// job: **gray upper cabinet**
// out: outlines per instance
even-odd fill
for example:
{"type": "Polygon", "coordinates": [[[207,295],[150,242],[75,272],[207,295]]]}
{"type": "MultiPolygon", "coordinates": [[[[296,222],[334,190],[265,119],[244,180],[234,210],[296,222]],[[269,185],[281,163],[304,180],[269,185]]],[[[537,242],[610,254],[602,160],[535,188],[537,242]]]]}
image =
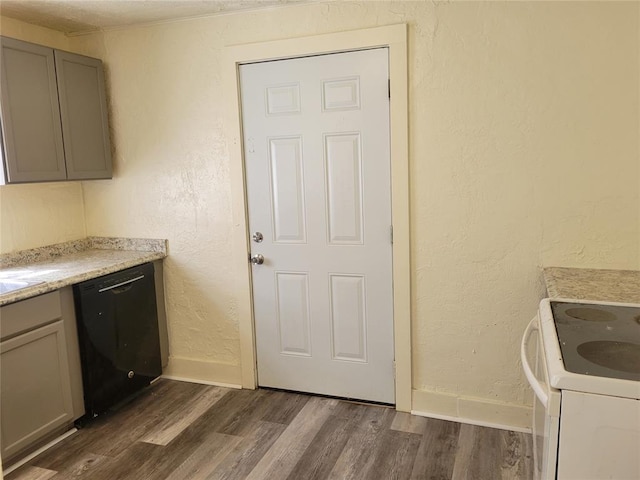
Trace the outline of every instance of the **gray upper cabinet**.
{"type": "Polygon", "coordinates": [[[57,91],[54,54],[52,49],[3,37],[0,41],[2,50],[1,100],[2,126],[6,180],[8,183],[45,181],[66,179],[65,161],[57,91]]]}
{"type": "Polygon", "coordinates": [[[92,179],[112,177],[111,158],[103,68],[101,60],[56,50],[55,59],[65,155],[68,179],[92,179]]]}
{"type": "Polygon", "coordinates": [[[0,37],[2,78],[1,105],[0,111],[2,115],[3,165],[4,183],[13,183],[111,178],[112,171],[103,68],[100,60],[57,50],[5,37],[0,37]]]}

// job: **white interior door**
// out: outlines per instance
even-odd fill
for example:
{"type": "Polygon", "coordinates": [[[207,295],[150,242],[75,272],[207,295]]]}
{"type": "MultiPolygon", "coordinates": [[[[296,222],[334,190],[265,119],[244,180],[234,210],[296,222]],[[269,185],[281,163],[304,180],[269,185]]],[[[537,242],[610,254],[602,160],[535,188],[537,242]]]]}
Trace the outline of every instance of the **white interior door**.
{"type": "Polygon", "coordinates": [[[248,209],[252,254],[264,256],[263,264],[254,264],[252,274],[259,385],[394,404],[392,259],[388,71],[388,49],[378,49],[241,65],[240,74],[248,209]]]}

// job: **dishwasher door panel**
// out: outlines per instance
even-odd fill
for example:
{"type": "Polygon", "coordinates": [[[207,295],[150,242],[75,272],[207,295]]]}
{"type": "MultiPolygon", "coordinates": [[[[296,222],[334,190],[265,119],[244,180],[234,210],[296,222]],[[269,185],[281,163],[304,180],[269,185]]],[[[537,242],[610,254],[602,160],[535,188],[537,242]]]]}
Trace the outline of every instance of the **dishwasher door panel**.
{"type": "Polygon", "coordinates": [[[78,284],[74,287],[83,375],[85,404],[88,416],[96,416],[142,388],[162,373],[158,328],[156,299],[152,264],[147,264],[78,284]]]}

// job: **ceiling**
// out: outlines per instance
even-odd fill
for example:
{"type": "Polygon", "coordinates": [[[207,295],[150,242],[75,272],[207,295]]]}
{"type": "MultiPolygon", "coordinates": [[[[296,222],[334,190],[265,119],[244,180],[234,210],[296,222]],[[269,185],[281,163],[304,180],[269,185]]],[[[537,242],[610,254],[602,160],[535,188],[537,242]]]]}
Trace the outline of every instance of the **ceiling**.
{"type": "Polygon", "coordinates": [[[316,0],[0,0],[0,15],[64,32],[71,35],[105,29],[165,21],[167,20],[212,15],[219,15],[234,12],[270,8],[291,4],[309,3],[316,0]]]}

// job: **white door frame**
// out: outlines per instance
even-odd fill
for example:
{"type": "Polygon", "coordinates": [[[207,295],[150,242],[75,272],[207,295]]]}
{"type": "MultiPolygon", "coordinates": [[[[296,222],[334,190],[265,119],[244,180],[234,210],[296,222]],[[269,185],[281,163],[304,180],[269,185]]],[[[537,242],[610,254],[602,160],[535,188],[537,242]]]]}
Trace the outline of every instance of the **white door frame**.
{"type": "Polygon", "coordinates": [[[254,389],[257,385],[256,350],[251,281],[251,272],[248,256],[250,250],[243,151],[241,109],[238,67],[243,63],[298,57],[326,53],[333,53],[380,47],[389,47],[391,174],[393,238],[393,285],[394,341],[396,368],[396,410],[411,412],[412,367],[411,351],[410,254],[409,205],[408,118],[407,25],[401,24],[344,32],[226,47],[223,68],[223,84],[227,100],[227,137],[229,144],[232,208],[234,229],[233,236],[234,247],[233,270],[238,273],[234,290],[239,325],[242,383],[243,388],[254,389]]]}

